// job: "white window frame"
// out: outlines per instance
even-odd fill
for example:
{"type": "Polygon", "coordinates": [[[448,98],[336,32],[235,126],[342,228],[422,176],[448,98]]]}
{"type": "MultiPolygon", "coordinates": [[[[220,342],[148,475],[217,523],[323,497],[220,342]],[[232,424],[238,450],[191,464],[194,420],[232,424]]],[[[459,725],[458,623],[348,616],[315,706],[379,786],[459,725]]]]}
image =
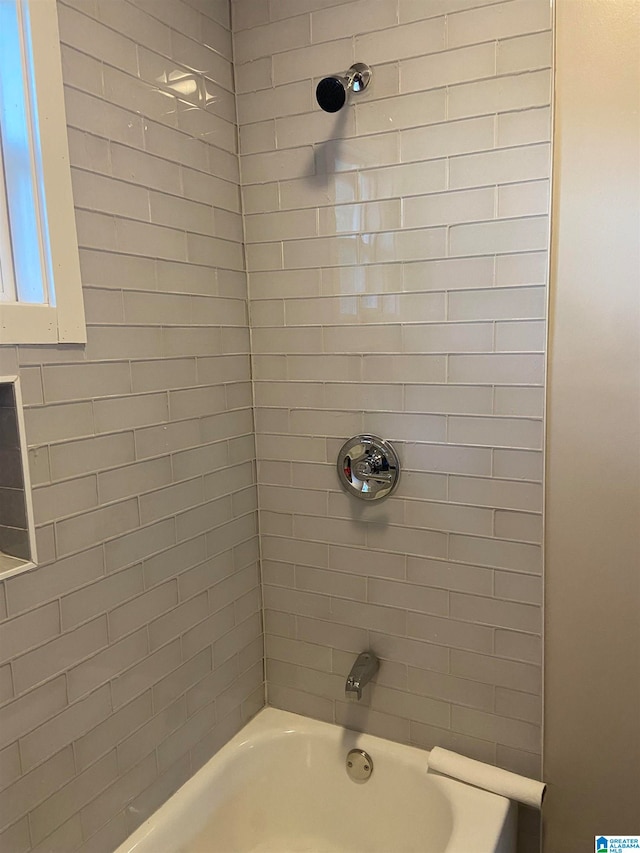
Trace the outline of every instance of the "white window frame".
{"type": "MultiPolygon", "coordinates": [[[[44,202],[43,214],[47,222],[52,273],[55,286],[55,304],[37,304],[0,300],[0,344],[33,344],[86,343],[86,330],[70,169],[56,0],[17,0],[23,14],[28,14],[32,49],[32,80],[26,82],[35,88],[37,102],[34,119],[38,121],[42,170],[40,195],[44,202]]],[[[6,225],[3,233],[3,216],[0,210],[0,247],[6,243],[6,225]]],[[[5,195],[3,170],[0,174],[0,191],[5,195]]],[[[4,277],[8,279],[5,247],[4,277]]]]}

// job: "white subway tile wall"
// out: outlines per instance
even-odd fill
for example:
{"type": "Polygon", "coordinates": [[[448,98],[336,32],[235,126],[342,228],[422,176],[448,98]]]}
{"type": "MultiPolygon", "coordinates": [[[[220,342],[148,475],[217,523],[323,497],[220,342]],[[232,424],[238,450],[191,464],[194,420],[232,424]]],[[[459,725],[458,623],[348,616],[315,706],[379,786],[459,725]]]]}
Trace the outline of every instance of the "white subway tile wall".
{"type": "Polygon", "coordinates": [[[246,276],[244,268],[229,5],[226,0],[63,0],[58,4],[72,173],[88,328],[88,346],[0,348],[0,374],[21,374],[41,567],[0,584],[0,846],[5,851],[60,850],[111,851],[262,706],[264,698],[256,510],[255,456],[250,374],[246,276]]]}
{"type": "Polygon", "coordinates": [[[549,0],[233,0],[234,42],[251,315],[269,702],[273,705],[425,747],[441,745],[518,772],[540,775],[541,643],[541,465],[549,196],[551,22],[549,0]],[[404,466],[399,489],[381,506],[358,503],[341,492],[333,467],[342,441],[363,430],[393,440],[404,466]],[[373,65],[372,85],[337,115],[322,113],[313,96],[319,78],[344,70],[355,60],[373,65]],[[382,658],[378,676],[357,707],[344,702],[344,680],[356,655],[369,647],[382,658]]]}

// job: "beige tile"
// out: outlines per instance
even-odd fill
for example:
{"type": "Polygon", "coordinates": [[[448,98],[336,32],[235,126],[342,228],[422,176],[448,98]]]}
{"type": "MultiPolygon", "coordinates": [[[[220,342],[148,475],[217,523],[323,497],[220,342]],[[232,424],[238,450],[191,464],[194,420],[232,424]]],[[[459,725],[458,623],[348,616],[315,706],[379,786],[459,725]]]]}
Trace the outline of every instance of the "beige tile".
{"type": "Polygon", "coordinates": [[[154,684],[180,663],[180,641],[176,640],[154,653],[149,655],[143,660],[115,679],[112,683],[112,693],[114,708],[119,707],[154,684]]]}
{"type": "Polygon", "coordinates": [[[312,39],[314,43],[329,41],[343,36],[345,32],[353,32],[372,31],[390,27],[396,23],[396,11],[383,0],[358,0],[354,2],[312,12],[311,20],[312,39]]]}
{"type": "Polygon", "coordinates": [[[67,705],[67,697],[65,680],[62,676],[52,680],[30,692],[18,699],[5,705],[0,711],[0,745],[4,746],[11,743],[40,724],[47,721],[67,705]]]}
{"type": "Polygon", "coordinates": [[[74,813],[106,784],[116,776],[117,770],[115,758],[115,751],[76,777],[33,811],[30,816],[31,830],[34,841],[39,842],[74,813]]]}
{"type": "Polygon", "coordinates": [[[400,136],[401,159],[403,162],[420,161],[441,157],[451,157],[469,152],[482,151],[492,148],[494,143],[493,117],[482,117],[452,121],[448,121],[426,127],[418,127],[401,131],[400,136]]]}
{"type": "Polygon", "coordinates": [[[485,683],[535,694],[540,694],[540,667],[484,655],[472,654],[463,651],[451,650],[451,672],[464,678],[480,679],[485,683]]]}
{"type": "Polygon", "coordinates": [[[542,418],[544,413],[544,388],[517,388],[499,387],[494,390],[494,414],[528,416],[542,418]]]}
{"type": "Polygon", "coordinates": [[[146,524],[161,518],[173,515],[192,506],[202,503],[204,499],[203,482],[200,478],[164,488],[140,497],[141,522],[146,524]]]}
{"type": "MultiPolygon", "coordinates": [[[[513,772],[535,779],[541,779],[541,758],[539,753],[527,752],[498,744],[496,751],[498,766],[513,772]]],[[[523,809],[525,815],[519,814],[519,825],[523,824],[523,820],[530,822],[527,815],[528,809],[523,809]]],[[[539,829],[539,817],[535,813],[533,819],[534,829],[539,829]]],[[[539,841],[535,838],[531,849],[539,848],[539,841]]]]}
{"type": "Polygon", "coordinates": [[[483,478],[451,477],[449,483],[449,497],[453,502],[469,503],[478,505],[534,511],[541,511],[542,501],[541,487],[536,484],[505,480],[483,478]]]}
{"type": "Polygon", "coordinates": [[[491,594],[493,587],[493,574],[490,570],[476,566],[459,564],[442,560],[435,560],[409,556],[407,560],[407,579],[414,583],[423,584],[428,587],[434,587],[439,589],[464,591],[487,595],[491,594]]]}
{"type": "Polygon", "coordinates": [[[179,728],[170,735],[160,746],[158,750],[158,763],[161,770],[168,768],[191,748],[195,746],[214,725],[213,705],[206,705],[191,717],[179,728]]]}
{"type": "MultiPolygon", "coordinates": [[[[400,66],[400,87],[402,92],[418,91],[493,76],[496,68],[496,51],[494,43],[486,43],[476,46],[454,50],[449,50],[407,60],[401,59],[400,66]]],[[[414,23],[409,29],[417,29],[414,23]]]]}
{"type": "Polygon", "coordinates": [[[513,384],[542,384],[543,376],[544,358],[540,355],[534,355],[522,354],[505,356],[500,354],[456,355],[449,356],[449,382],[513,384]]]}
{"type": "Polygon", "coordinates": [[[450,545],[449,558],[466,562],[472,562],[497,568],[504,568],[537,574],[541,573],[541,560],[540,547],[536,545],[488,539],[484,539],[452,534],[450,538],[450,545]]]}
{"type": "Polygon", "coordinates": [[[367,580],[363,577],[355,577],[349,574],[341,574],[333,572],[328,572],[324,569],[315,569],[310,567],[298,566],[295,570],[295,583],[297,588],[306,591],[322,593],[357,601],[366,601],[366,590],[367,580]]]}
{"type": "Polygon", "coordinates": [[[483,739],[476,738],[460,733],[430,725],[411,721],[411,742],[419,747],[431,749],[436,745],[490,764],[496,764],[496,744],[483,739]]]}
{"type": "Polygon", "coordinates": [[[3,662],[12,658],[30,648],[44,644],[60,634],[60,620],[58,602],[53,602],[16,618],[3,622],[0,626],[0,660],[3,662]]]}
{"type": "Polygon", "coordinates": [[[147,592],[112,610],[109,614],[109,630],[111,639],[117,639],[136,630],[149,622],[160,614],[174,607],[178,602],[177,582],[173,580],[160,585],[147,592]]]}
{"type": "Polygon", "coordinates": [[[19,750],[17,742],[0,751],[0,788],[3,789],[8,786],[22,775],[19,750]]]}
{"type": "Polygon", "coordinates": [[[155,755],[150,755],[126,773],[122,775],[80,811],[84,834],[89,836],[109,818],[116,814],[135,796],[151,784],[157,775],[155,755]]]}
{"type": "Polygon", "coordinates": [[[250,62],[239,64],[235,67],[235,82],[238,95],[263,89],[268,89],[273,85],[272,72],[272,61],[270,56],[250,62]]]}
{"type": "Polygon", "coordinates": [[[541,724],[542,710],[542,702],[540,698],[526,693],[522,693],[502,688],[496,688],[495,709],[496,713],[502,716],[510,717],[537,724],[541,724]]]}
{"type": "Polygon", "coordinates": [[[542,540],[542,517],[540,514],[522,513],[507,511],[497,511],[495,519],[495,535],[501,538],[540,543],[542,540]]]}
{"type": "Polygon", "coordinates": [[[64,42],[82,49],[90,42],[97,59],[107,59],[122,70],[135,74],[137,70],[137,61],[135,43],[71,7],[66,7],[59,12],[59,24],[64,42]]]}
{"type": "Polygon", "coordinates": [[[313,694],[335,699],[343,695],[344,687],[344,680],[342,676],[275,660],[269,660],[267,667],[267,678],[275,685],[283,686],[313,694]]]}
{"type": "Polygon", "coordinates": [[[450,251],[452,255],[478,254],[482,251],[501,253],[544,249],[548,242],[548,226],[546,217],[526,217],[521,219],[505,220],[484,223],[455,225],[451,228],[450,241],[450,251]]]}
{"type": "Polygon", "coordinates": [[[171,467],[169,457],[166,457],[147,462],[140,462],[130,466],[113,469],[107,472],[102,472],[98,477],[98,486],[101,502],[109,502],[133,495],[139,494],[167,484],[171,481],[171,467]]]}
{"type": "Polygon", "coordinates": [[[305,641],[357,653],[367,646],[368,636],[366,629],[338,623],[300,616],[296,620],[296,634],[297,638],[305,641]]]}
{"type": "Polygon", "coordinates": [[[155,750],[158,745],[186,720],[186,701],[181,698],[158,713],[134,733],[125,739],[117,748],[119,770],[121,774],[127,771],[136,764],[155,750]]]}
{"type": "Polygon", "coordinates": [[[69,696],[70,702],[91,691],[115,676],[136,662],[144,659],[148,651],[147,630],[141,630],[112,645],[70,670],[67,675],[69,696]]]}
{"type": "MultiPolygon", "coordinates": [[[[457,386],[419,385],[405,386],[405,408],[411,411],[420,411],[439,412],[445,414],[451,413],[476,414],[489,414],[492,409],[492,393],[489,387],[455,385],[457,386]]],[[[414,497],[422,497],[419,493],[414,497]]]]}
{"type": "Polygon", "coordinates": [[[212,664],[211,648],[205,648],[198,654],[188,660],[155,684],[153,688],[153,703],[156,710],[161,709],[181,695],[211,672],[212,664]]]}
{"type": "Polygon", "coordinates": [[[230,658],[224,663],[216,665],[215,669],[187,691],[186,702],[189,717],[202,707],[208,705],[219,697],[221,693],[233,683],[238,676],[238,660],[235,656],[230,658]]]}
{"type": "Polygon", "coordinates": [[[331,700],[316,696],[294,689],[274,684],[270,689],[270,703],[273,707],[280,708],[311,717],[329,722],[334,722],[334,704],[331,700]]]}
{"type": "Polygon", "coordinates": [[[50,850],[66,850],[76,848],[82,844],[82,829],[79,816],[77,814],[73,816],[52,833],[45,838],[40,844],[31,849],[36,853],[43,853],[50,850]]]}
{"type": "Polygon", "coordinates": [[[132,365],[132,386],[134,391],[138,392],[153,391],[187,386],[196,384],[196,364],[194,359],[185,359],[175,360],[163,359],[158,361],[140,362],[132,365]]]}
{"type": "Polygon", "coordinates": [[[540,320],[534,321],[520,320],[516,321],[505,321],[496,323],[495,332],[495,351],[500,352],[543,352],[546,345],[546,331],[545,322],[540,320]]]}
{"type": "Polygon", "coordinates": [[[410,667],[408,675],[408,682],[409,690],[418,694],[464,706],[492,712],[494,704],[494,691],[493,686],[473,680],[467,680],[444,674],[410,667]]]}
{"type": "Polygon", "coordinates": [[[409,583],[396,582],[379,579],[369,579],[368,586],[368,601],[372,603],[391,606],[426,613],[438,615],[448,615],[448,593],[443,590],[417,586],[409,583]]]}
{"type": "Polygon", "coordinates": [[[59,440],[70,439],[93,434],[94,428],[93,414],[91,403],[86,402],[27,409],[25,413],[25,426],[28,444],[41,444],[59,440]]]}
{"type": "Polygon", "coordinates": [[[495,645],[495,650],[497,654],[509,659],[530,662],[536,664],[540,664],[542,659],[542,646],[541,637],[535,635],[519,633],[502,629],[496,630],[495,645]]]}
{"type": "Polygon", "coordinates": [[[540,214],[547,214],[549,210],[549,184],[547,180],[540,180],[525,183],[499,187],[498,194],[498,215],[502,217],[535,215],[540,214]]]}
{"type": "Polygon", "coordinates": [[[151,651],[160,647],[173,638],[182,634],[196,624],[205,619],[209,612],[207,595],[202,593],[172,610],[164,616],[153,621],[149,626],[150,647],[151,651]]]}
{"type": "Polygon", "coordinates": [[[206,648],[225,634],[234,626],[234,614],[232,605],[228,605],[186,632],[182,639],[183,657],[189,658],[206,648]]]}
{"type": "Polygon", "coordinates": [[[542,424],[539,420],[498,417],[490,418],[481,418],[453,416],[448,420],[448,437],[449,441],[462,444],[503,446],[510,447],[520,447],[528,449],[542,449],[542,424]]]}
{"type": "Polygon", "coordinates": [[[518,145],[546,141],[550,140],[550,107],[543,106],[538,108],[530,109],[517,112],[502,114],[497,117],[497,145],[502,146],[518,145]]]}
{"type": "MultiPolygon", "coordinates": [[[[544,143],[523,148],[509,148],[464,155],[452,158],[450,165],[450,187],[455,188],[482,186],[519,181],[529,181],[548,178],[550,166],[550,154],[548,145],[544,143]]],[[[513,193],[513,188],[503,187],[500,192],[508,191],[513,193]]],[[[510,213],[508,209],[499,213],[504,216],[510,213]]],[[[514,211],[510,215],[517,215],[514,211]]]]}
{"type": "Polygon", "coordinates": [[[407,693],[379,686],[374,684],[371,689],[371,706],[376,710],[420,722],[427,722],[447,728],[449,724],[450,714],[450,707],[448,703],[415,694],[407,693]]]}
{"type": "Polygon", "coordinates": [[[123,533],[136,527],[138,523],[138,508],[136,500],[128,500],[56,523],[58,551],[59,555],[65,555],[96,544],[109,538],[123,533]]]}
{"type": "Polygon", "coordinates": [[[491,452],[485,448],[456,447],[452,445],[426,444],[405,445],[404,458],[406,467],[413,470],[432,472],[442,472],[454,474],[485,475],[491,475],[491,452]]]}
{"type": "Polygon", "coordinates": [[[91,654],[106,646],[108,641],[106,621],[105,617],[100,617],[79,628],[63,635],[43,646],[16,659],[13,664],[13,673],[16,692],[21,692],[52,676],[61,672],[91,654]]]}
{"type": "Polygon", "coordinates": [[[479,624],[491,625],[497,627],[509,628],[534,633],[539,633],[542,627],[541,620],[541,611],[539,606],[511,602],[501,601],[458,593],[451,593],[451,617],[479,624]]]}
{"type": "Polygon", "coordinates": [[[107,571],[115,571],[161,551],[175,544],[176,540],[175,523],[173,519],[169,519],[136,530],[132,533],[113,539],[105,545],[105,555],[107,571]]]}
{"type": "Polygon", "coordinates": [[[380,198],[399,197],[441,191],[446,189],[445,160],[432,160],[427,162],[413,163],[404,163],[400,165],[390,165],[384,168],[366,170],[359,173],[358,178],[360,196],[362,200],[375,200],[380,198]]]}
{"type": "Polygon", "coordinates": [[[490,510],[473,507],[454,506],[442,503],[422,501],[409,501],[406,505],[406,523],[413,526],[445,531],[452,531],[490,535],[493,531],[493,514],[490,510]]]}
{"type": "MultiPolygon", "coordinates": [[[[67,747],[29,773],[25,774],[16,782],[0,794],[0,823],[3,827],[15,821],[34,808],[40,802],[52,794],[74,775],[73,753],[71,747],[67,747]]],[[[39,840],[37,828],[34,840],[39,840]]],[[[32,816],[38,813],[39,809],[35,808],[32,816]]],[[[59,820],[58,824],[53,824],[52,829],[63,821],[59,820]]],[[[31,825],[33,838],[33,823],[31,825]]]]}
{"type": "Polygon", "coordinates": [[[535,576],[526,575],[509,572],[495,572],[495,593],[496,597],[506,600],[519,601],[531,604],[542,605],[542,579],[535,576]]]}
{"type": "Polygon", "coordinates": [[[485,626],[466,623],[452,619],[444,618],[416,613],[409,613],[407,620],[407,632],[410,637],[448,646],[454,649],[467,649],[482,652],[491,652],[493,647],[493,633],[491,629],[485,626]]]}
{"type": "Polygon", "coordinates": [[[373,64],[378,64],[395,60],[401,60],[411,56],[419,56],[425,53],[432,53],[443,49],[445,45],[445,23],[444,18],[437,18],[413,24],[406,26],[389,26],[376,32],[356,35],[356,46],[358,55],[367,56],[367,61],[373,64]]]}
{"type": "Polygon", "coordinates": [[[502,4],[464,11],[451,15],[448,21],[448,44],[452,46],[492,40],[534,31],[548,29],[550,25],[550,11],[548,5],[540,0],[514,0],[502,4]]]}
{"type": "Polygon", "coordinates": [[[408,743],[410,739],[410,722],[405,719],[388,714],[381,713],[364,706],[352,703],[336,702],[336,723],[349,729],[366,732],[373,735],[402,743],[408,743]]]}
{"type": "Polygon", "coordinates": [[[541,451],[509,450],[505,449],[494,451],[494,476],[542,482],[543,458],[541,451]]]}
{"type": "Polygon", "coordinates": [[[131,382],[129,365],[125,363],[114,363],[112,364],[84,364],[57,366],[48,366],[43,369],[43,379],[46,401],[51,402],[79,399],[87,397],[121,395],[131,391],[131,382]]]}
{"type": "Polygon", "coordinates": [[[150,718],[152,713],[151,702],[151,692],[147,691],[139,697],[111,714],[102,722],[76,740],[74,747],[79,772],[91,765],[101,756],[113,750],[115,746],[123,740],[150,718]]]}
{"type": "Polygon", "coordinates": [[[153,423],[164,422],[168,420],[168,403],[166,394],[144,394],[146,395],[131,396],[124,399],[116,399],[97,401],[94,405],[96,421],[96,428],[98,432],[108,432],[129,427],[138,427],[153,423]]]}
{"type": "Polygon", "coordinates": [[[88,853],[101,853],[106,850],[113,850],[125,840],[130,833],[124,812],[121,813],[107,823],[84,844],[88,853]]]}
{"type": "Polygon", "coordinates": [[[31,768],[98,725],[111,714],[110,687],[106,684],[87,697],[73,704],[43,725],[21,739],[20,744],[23,772],[27,772],[31,768]]]}
{"type": "Polygon", "coordinates": [[[285,23],[277,22],[254,27],[249,30],[237,32],[235,40],[235,62],[242,63],[310,43],[310,18],[307,14],[292,18],[285,23]]]}
{"type": "MultiPolygon", "coordinates": [[[[262,620],[260,614],[255,613],[216,641],[213,646],[213,653],[216,665],[238,654],[241,670],[247,650],[257,643],[261,650],[263,644],[262,629],[262,620]]],[[[262,650],[256,660],[262,660],[262,650]]]]}
{"type": "Polygon", "coordinates": [[[505,745],[525,750],[533,751],[538,748],[540,737],[540,726],[470,709],[453,706],[451,724],[452,728],[456,731],[464,730],[472,735],[505,745]]]}

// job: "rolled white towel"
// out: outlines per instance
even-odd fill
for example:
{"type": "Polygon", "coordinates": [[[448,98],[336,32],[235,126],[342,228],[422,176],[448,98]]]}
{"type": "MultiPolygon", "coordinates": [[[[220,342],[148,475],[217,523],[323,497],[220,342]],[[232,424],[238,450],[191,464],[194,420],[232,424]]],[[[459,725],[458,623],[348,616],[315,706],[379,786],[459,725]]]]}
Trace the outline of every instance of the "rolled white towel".
{"type": "Polygon", "coordinates": [[[468,783],[475,786],[501,795],[537,809],[541,808],[546,787],[544,783],[460,755],[454,752],[435,746],[430,752],[428,763],[428,769],[468,783]]]}

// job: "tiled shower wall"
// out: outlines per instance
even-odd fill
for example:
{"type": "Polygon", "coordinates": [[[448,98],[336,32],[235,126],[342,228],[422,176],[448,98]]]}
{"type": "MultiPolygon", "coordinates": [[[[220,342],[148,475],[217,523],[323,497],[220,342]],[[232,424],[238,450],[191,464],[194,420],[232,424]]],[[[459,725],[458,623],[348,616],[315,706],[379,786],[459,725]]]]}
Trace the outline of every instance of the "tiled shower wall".
{"type": "Polygon", "coordinates": [[[540,772],[541,664],[541,477],[549,175],[551,25],[549,0],[360,0],[338,3],[334,0],[234,0],[234,37],[254,369],[269,704],[427,747],[439,744],[518,772],[536,775],[540,772]],[[377,433],[395,443],[404,469],[397,493],[379,506],[353,501],[338,488],[334,463],[343,440],[362,431],[377,433]],[[355,60],[373,66],[371,87],[335,116],[323,112],[315,105],[314,88],[320,77],[346,69],[355,60]],[[370,646],[383,661],[375,684],[359,705],[344,702],[344,681],[356,654],[370,646]]]}
{"type": "Polygon", "coordinates": [[[69,137],[88,330],[88,346],[0,348],[0,375],[21,374],[41,567],[0,584],[0,822],[2,851],[111,851],[263,704],[263,679],[249,351],[228,5],[226,0],[138,0],[77,0],[58,4],[69,137]]]}

